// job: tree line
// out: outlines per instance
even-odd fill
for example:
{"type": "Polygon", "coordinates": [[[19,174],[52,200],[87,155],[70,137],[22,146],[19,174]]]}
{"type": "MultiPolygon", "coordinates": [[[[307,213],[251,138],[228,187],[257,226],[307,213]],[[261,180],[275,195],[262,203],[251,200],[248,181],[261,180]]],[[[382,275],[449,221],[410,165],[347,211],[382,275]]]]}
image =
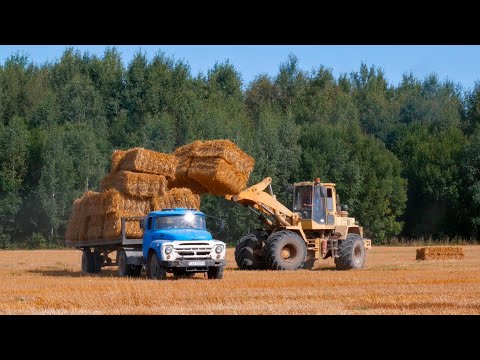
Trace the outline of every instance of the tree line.
{"type": "MultiPolygon", "coordinates": [[[[101,57],[68,48],[58,60],[37,65],[23,54],[14,54],[0,65],[0,249],[15,246],[57,246],[61,244],[74,199],[87,190],[99,191],[101,178],[109,171],[110,154],[115,149],[142,147],[168,153],[181,145],[199,139],[230,139],[257,160],[250,184],[269,176],[273,177],[273,189],[281,201],[291,205],[291,195],[286,190],[288,184],[319,177],[325,182],[335,182],[342,200],[376,243],[386,243],[395,238],[415,239],[420,237],[476,239],[480,230],[480,82],[471,89],[463,89],[451,80],[441,81],[434,73],[421,80],[407,73],[398,85],[391,85],[380,68],[361,64],[358,71],[334,77],[331,69],[321,66],[311,71],[303,71],[293,54],[281,65],[276,76],[258,75],[250,84],[244,84],[240,74],[230,62],[218,63],[205,74],[193,76],[188,64],[161,53],[149,60],[141,51],[125,66],[117,48],[107,48],[101,57]]],[[[220,198],[208,195],[202,197],[202,211],[226,220],[225,230],[215,236],[231,243],[258,226],[256,216],[243,207],[220,198]]]]}

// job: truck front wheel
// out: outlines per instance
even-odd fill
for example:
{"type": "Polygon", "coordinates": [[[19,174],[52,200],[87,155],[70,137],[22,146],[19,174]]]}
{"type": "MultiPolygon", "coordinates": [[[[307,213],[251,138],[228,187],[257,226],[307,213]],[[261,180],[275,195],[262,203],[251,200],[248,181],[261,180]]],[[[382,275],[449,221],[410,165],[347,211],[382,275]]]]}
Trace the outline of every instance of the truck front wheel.
{"type": "Polygon", "coordinates": [[[217,267],[210,267],[207,274],[208,274],[208,279],[221,279],[223,278],[224,270],[224,266],[219,266],[217,267]]]}
{"type": "Polygon", "coordinates": [[[164,268],[160,265],[160,261],[157,254],[153,251],[148,258],[147,265],[147,277],[150,279],[158,280],[162,280],[166,279],[166,269],[164,268]]]}
{"type": "Polygon", "coordinates": [[[93,255],[90,251],[89,249],[84,249],[82,254],[82,258],[81,263],[82,273],[93,273],[94,271],[94,260],[93,255]]]}

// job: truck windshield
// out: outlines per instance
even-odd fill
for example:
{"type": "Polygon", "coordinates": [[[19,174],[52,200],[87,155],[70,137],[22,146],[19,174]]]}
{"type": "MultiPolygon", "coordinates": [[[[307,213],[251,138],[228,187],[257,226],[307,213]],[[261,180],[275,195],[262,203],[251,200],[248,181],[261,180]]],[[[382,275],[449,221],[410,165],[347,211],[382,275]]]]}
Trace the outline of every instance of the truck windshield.
{"type": "Polygon", "coordinates": [[[157,217],[155,221],[155,230],[166,229],[186,229],[205,230],[205,218],[200,215],[196,215],[192,213],[188,213],[184,215],[166,216],[157,217]]]}

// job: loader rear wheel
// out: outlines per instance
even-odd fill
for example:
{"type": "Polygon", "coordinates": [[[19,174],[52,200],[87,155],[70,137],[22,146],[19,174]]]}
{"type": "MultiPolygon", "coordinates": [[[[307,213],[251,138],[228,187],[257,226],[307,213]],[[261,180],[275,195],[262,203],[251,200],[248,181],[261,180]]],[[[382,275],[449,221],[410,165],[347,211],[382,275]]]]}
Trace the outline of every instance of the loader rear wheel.
{"type": "Polygon", "coordinates": [[[93,254],[89,251],[91,250],[83,250],[81,263],[82,273],[93,273],[94,271],[94,263],[93,254]]]}
{"type": "Polygon", "coordinates": [[[363,241],[359,234],[348,234],[346,239],[339,242],[338,249],[338,253],[339,257],[335,259],[336,269],[341,270],[360,269],[364,267],[365,261],[365,250],[363,241]]]}
{"type": "Polygon", "coordinates": [[[246,235],[241,238],[237,243],[235,250],[235,259],[238,266],[241,270],[261,270],[266,269],[267,265],[266,264],[264,255],[260,252],[262,252],[262,248],[263,242],[268,238],[268,233],[264,231],[258,231],[246,235]]]}
{"type": "Polygon", "coordinates": [[[162,280],[166,279],[166,269],[161,266],[160,261],[157,254],[153,251],[148,258],[147,265],[147,277],[150,279],[158,280],[162,280]]]}
{"type": "Polygon", "coordinates": [[[302,268],[306,259],[307,251],[305,242],[297,233],[287,230],[282,230],[271,235],[268,239],[264,249],[266,261],[269,267],[273,270],[296,270],[302,268]]]}

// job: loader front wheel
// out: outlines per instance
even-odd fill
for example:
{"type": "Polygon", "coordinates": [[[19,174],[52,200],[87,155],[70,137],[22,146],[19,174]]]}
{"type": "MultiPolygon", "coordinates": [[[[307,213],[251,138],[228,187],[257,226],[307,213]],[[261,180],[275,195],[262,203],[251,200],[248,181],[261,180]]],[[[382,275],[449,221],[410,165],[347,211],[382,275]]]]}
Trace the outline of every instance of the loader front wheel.
{"type": "Polygon", "coordinates": [[[238,242],[235,249],[235,259],[238,266],[241,270],[261,270],[266,269],[266,264],[264,256],[262,252],[262,248],[263,242],[268,238],[268,233],[264,231],[258,231],[246,235],[241,238],[238,242]]]}
{"type": "Polygon", "coordinates": [[[288,230],[282,230],[271,235],[268,239],[264,249],[266,261],[270,269],[275,270],[294,270],[301,269],[304,265],[307,253],[305,241],[296,233],[288,230]]]}
{"type": "Polygon", "coordinates": [[[346,239],[339,241],[338,249],[338,253],[339,257],[335,258],[335,262],[337,270],[342,270],[359,269],[363,268],[365,263],[365,250],[363,241],[359,234],[348,234],[346,239]]]}

